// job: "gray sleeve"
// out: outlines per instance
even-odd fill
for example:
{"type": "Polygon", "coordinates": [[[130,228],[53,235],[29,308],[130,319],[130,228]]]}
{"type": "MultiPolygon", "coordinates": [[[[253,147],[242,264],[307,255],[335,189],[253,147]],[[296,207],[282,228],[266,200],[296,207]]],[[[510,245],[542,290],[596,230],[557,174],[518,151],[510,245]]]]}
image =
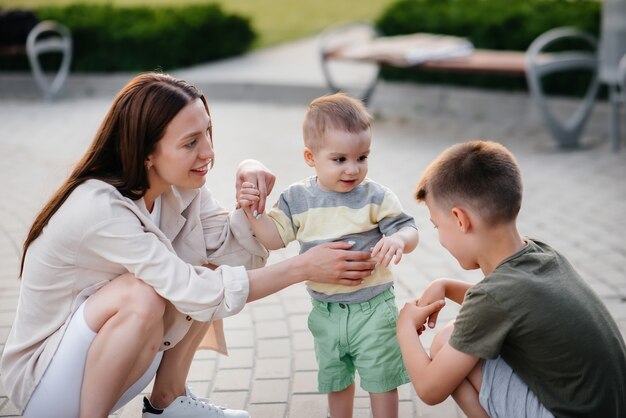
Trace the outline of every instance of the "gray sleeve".
{"type": "Polygon", "coordinates": [[[406,227],[411,227],[417,229],[414,218],[403,212],[400,202],[396,195],[388,189],[385,188],[385,194],[381,204],[380,203],[378,214],[377,213],[379,227],[382,233],[388,236],[406,227]]]}

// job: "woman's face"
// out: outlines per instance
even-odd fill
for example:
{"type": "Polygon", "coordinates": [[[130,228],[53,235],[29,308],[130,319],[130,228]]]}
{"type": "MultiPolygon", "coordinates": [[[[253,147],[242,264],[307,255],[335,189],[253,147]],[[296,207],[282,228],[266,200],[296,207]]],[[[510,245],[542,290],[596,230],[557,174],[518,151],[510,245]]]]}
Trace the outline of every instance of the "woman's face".
{"type": "Polygon", "coordinates": [[[148,158],[148,162],[151,166],[148,171],[149,191],[151,195],[156,196],[166,191],[172,185],[181,188],[188,189],[201,188],[205,183],[205,177],[214,155],[209,129],[211,121],[202,101],[198,99],[184,107],[171,121],[167,127],[164,136],[156,145],[155,151],[148,158]]]}

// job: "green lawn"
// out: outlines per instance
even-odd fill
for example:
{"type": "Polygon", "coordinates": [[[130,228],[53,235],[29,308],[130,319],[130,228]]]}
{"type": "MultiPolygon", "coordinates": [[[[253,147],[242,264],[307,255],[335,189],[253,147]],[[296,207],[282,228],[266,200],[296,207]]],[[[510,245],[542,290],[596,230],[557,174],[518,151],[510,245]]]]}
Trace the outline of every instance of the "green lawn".
{"type": "MultiPolygon", "coordinates": [[[[215,0],[225,11],[237,13],[249,17],[259,36],[255,46],[262,47],[296,39],[318,33],[328,26],[343,22],[359,20],[372,21],[378,17],[385,7],[391,4],[393,0],[221,0],[215,0]]],[[[203,0],[82,0],[82,2],[107,3],[118,5],[132,5],[147,4],[156,6],[163,5],[178,5],[182,3],[203,3],[203,0]]],[[[0,9],[37,7],[37,5],[66,4],[72,3],[72,0],[0,0],[0,9]]]]}

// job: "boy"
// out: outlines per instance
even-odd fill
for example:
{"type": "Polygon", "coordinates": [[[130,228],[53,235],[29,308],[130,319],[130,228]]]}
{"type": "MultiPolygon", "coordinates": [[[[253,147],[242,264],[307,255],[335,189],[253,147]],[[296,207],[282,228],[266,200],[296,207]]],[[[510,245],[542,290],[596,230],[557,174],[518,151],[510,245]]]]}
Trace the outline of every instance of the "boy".
{"type": "Polygon", "coordinates": [[[451,395],[469,417],[626,417],[626,347],[615,322],[600,299],[582,279],[565,258],[546,244],[520,236],[515,223],[522,200],[521,176],[517,163],[511,153],[499,144],[483,141],[472,141],[453,146],[442,153],[426,170],[417,187],[416,198],[427,205],[441,243],[465,269],[481,269],[485,278],[475,285],[448,279],[437,279],[430,284],[416,303],[407,303],[401,312],[397,326],[397,334],[407,369],[417,393],[425,402],[435,405],[451,395]],[[457,319],[437,334],[428,357],[419,339],[427,321],[430,328],[434,327],[445,297],[462,305],[457,319]]]}
{"type": "Polygon", "coordinates": [[[397,197],[388,189],[366,178],[371,141],[371,117],[361,102],[344,94],[336,94],[319,98],[310,103],[303,122],[304,158],[306,164],[315,169],[316,175],[293,185],[283,191],[277,203],[267,215],[251,212],[259,192],[246,182],[240,193],[239,202],[248,216],[257,239],[269,249],[282,248],[295,239],[299,241],[301,253],[323,242],[346,241],[353,243],[353,250],[370,251],[377,262],[377,266],[370,276],[356,286],[330,285],[308,282],[307,287],[313,306],[308,322],[314,338],[318,368],[318,390],[327,394],[331,418],[352,417],[354,394],[354,372],[358,370],[362,388],[369,392],[374,418],[398,416],[397,387],[409,381],[395,335],[397,308],[392,290],[393,276],[388,267],[392,260],[397,264],[404,253],[412,251],[418,243],[418,233],[413,218],[403,213],[397,197]]]}

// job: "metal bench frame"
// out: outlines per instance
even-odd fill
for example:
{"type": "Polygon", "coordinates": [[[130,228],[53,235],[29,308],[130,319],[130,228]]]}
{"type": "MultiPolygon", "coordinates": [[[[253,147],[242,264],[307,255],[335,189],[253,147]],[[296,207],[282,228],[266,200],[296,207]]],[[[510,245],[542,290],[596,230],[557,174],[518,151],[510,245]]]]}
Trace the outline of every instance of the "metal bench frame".
{"type": "MultiPolygon", "coordinates": [[[[478,49],[466,57],[428,61],[408,67],[417,70],[428,70],[520,76],[525,76],[530,90],[532,100],[539,108],[545,124],[560,148],[575,148],[580,146],[580,137],[592,110],[600,84],[598,76],[599,61],[597,56],[598,42],[594,36],[572,28],[557,28],[541,35],[531,44],[527,51],[502,51],[478,49]],[[564,121],[557,118],[548,105],[547,97],[541,86],[541,78],[551,73],[587,69],[591,74],[591,79],[584,97],[576,111],[564,121]],[[543,52],[546,47],[565,38],[578,38],[588,44],[591,50],[587,51],[566,51],[548,54],[543,52]]],[[[355,27],[361,29],[369,24],[359,22],[332,28],[321,34],[320,41],[320,54],[322,70],[328,87],[331,91],[336,92],[343,90],[334,79],[329,66],[330,60],[343,60],[341,49],[351,47],[336,40],[355,27]]],[[[619,149],[620,140],[619,129],[619,104],[623,99],[626,82],[626,57],[621,61],[620,72],[621,93],[611,100],[613,107],[611,122],[611,139],[614,151],[619,149]]],[[[369,84],[364,88],[360,98],[367,103],[374,91],[379,77],[379,70],[369,84]]],[[[378,65],[378,69],[391,64],[382,60],[365,58],[360,61],[378,65]]],[[[381,35],[371,28],[371,39],[381,35]]]]}
{"type": "Polygon", "coordinates": [[[34,78],[44,97],[49,100],[54,99],[61,91],[69,74],[70,67],[72,56],[72,39],[69,29],[60,23],[48,20],[38,23],[29,33],[26,44],[26,51],[34,78]],[[40,56],[47,53],[62,53],[62,60],[59,68],[51,81],[47,76],[41,67],[40,56]],[[39,39],[42,35],[46,36],[39,39]]]}

